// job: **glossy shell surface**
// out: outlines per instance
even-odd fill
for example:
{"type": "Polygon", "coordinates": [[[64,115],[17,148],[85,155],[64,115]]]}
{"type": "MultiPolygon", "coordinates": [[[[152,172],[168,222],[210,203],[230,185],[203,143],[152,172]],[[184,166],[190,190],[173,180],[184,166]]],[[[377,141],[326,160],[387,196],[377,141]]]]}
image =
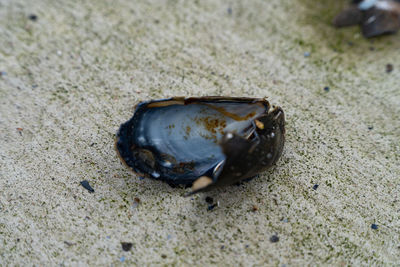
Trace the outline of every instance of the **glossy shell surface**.
{"type": "Polygon", "coordinates": [[[284,142],[284,113],[280,107],[272,107],[265,99],[217,97],[204,97],[200,98],[175,98],[143,102],[138,105],[132,118],[121,126],[117,134],[116,145],[117,152],[124,163],[140,175],[146,176],[173,184],[193,185],[193,191],[200,191],[217,186],[232,184],[247,178],[251,178],[274,164],[282,153],[284,142]]]}

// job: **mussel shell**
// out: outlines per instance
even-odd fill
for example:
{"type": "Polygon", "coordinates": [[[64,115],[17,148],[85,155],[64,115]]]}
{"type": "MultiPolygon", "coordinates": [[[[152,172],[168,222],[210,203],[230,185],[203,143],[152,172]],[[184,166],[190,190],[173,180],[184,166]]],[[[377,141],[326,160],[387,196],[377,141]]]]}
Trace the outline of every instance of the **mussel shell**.
{"type": "Polygon", "coordinates": [[[375,37],[380,35],[396,33],[400,28],[400,0],[365,0],[363,1],[353,1],[352,5],[338,14],[333,21],[334,26],[339,27],[345,27],[359,24],[361,27],[363,35],[367,38],[375,37]]]}
{"type": "Polygon", "coordinates": [[[264,99],[221,97],[203,97],[199,98],[174,98],[162,100],[154,100],[138,104],[133,117],[121,126],[117,134],[116,149],[122,161],[134,171],[140,175],[146,176],[173,184],[192,185],[195,181],[206,180],[205,184],[199,182],[194,191],[200,191],[218,186],[231,184],[254,176],[271,166],[277,161],[282,153],[284,142],[285,124],[284,113],[280,107],[273,107],[264,99]]]}

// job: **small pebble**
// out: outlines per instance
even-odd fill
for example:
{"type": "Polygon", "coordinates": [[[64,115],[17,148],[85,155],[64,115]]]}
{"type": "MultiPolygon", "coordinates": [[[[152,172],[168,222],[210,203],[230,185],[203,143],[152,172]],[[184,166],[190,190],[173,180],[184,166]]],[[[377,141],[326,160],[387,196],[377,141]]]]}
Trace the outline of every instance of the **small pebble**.
{"type": "Polygon", "coordinates": [[[21,136],[22,136],[22,134],[23,128],[16,128],[16,129],[21,136]]]}
{"type": "Polygon", "coordinates": [[[214,205],[209,205],[207,209],[209,211],[213,210],[217,205],[218,204],[212,204],[214,205]]]}
{"type": "Polygon", "coordinates": [[[80,182],[81,185],[91,193],[94,193],[95,191],[90,185],[88,181],[86,180],[84,180],[80,182]]]}
{"type": "Polygon", "coordinates": [[[29,20],[33,21],[37,21],[38,17],[38,16],[34,14],[31,14],[28,16],[29,20]]]}
{"type": "Polygon", "coordinates": [[[316,184],[313,186],[313,190],[317,190],[319,186],[320,185],[316,184]]]}
{"type": "Polygon", "coordinates": [[[324,86],[324,91],[327,92],[331,91],[330,90],[330,87],[326,86],[325,88],[324,86]]]}
{"type": "Polygon", "coordinates": [[[214,201],[212,197],[207,196],[205,200],[208,204],[213,204],[214,201]]]}
{"type": "Polygon", "coordinates": [[[133,245],[132,243],[128,242],[121,242],[122,249],[125,251],[130,251],[133,245]]]}
{"type": "Polygon", "coordinates": [[[304,52],[304,57],[310,57],[311,53],[309,52],[304,52]]]}
{"type": "Polygon", "coordinates": [[[279,237],[276,235],[272,235],[270,238],[270,242],[275,243],[279,241],[279,237]]]}
{"type": "Polygon", "coordinates": [[[377,230],[378,229],[378,225],[374,224],[371,224],[371,229],[377,230]]]}
{"type": "Polygon", "coordinates": [[[73,245],[74,245],[74,244],[68,241],[64,241],[64,245],[65,244],[69,247],[73,245]]]}
{"type": "Polygon", "coordinates": [[[392,64],[387,64],[386,67],[386,73],[391,73],[392,72],[394,68],[392,64]]]}

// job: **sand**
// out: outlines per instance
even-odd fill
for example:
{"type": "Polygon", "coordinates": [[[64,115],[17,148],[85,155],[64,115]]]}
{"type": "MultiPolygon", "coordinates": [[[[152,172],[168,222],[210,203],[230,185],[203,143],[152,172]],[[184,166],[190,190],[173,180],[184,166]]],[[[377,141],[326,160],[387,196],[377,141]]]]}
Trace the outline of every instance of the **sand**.
{"type": "Polygon", "coordinates": [[[263,266],[346,265],[394,265],[400,263],[400,34],[369,40],[363,38],[358,27],[337,30],[331,27],[332,17],[347,5],[347,1],[280,0],[230,1],[130,1],[126,0],[106,1],[0,0],[0,266],[103,265],[107,266],[134,265],[263,266]],[[114,149],[114,138],[119,125],[132,117],[134,107],[139,101],[177,96],[201,96],[205,95],[264,97],[284,109],[287,120],[287,140],[281,160],[271,169],[250,182],[196,195],[191,198],[182,197],[189,189],[174,188],[154,180],[141,179],[122,165],[114,149]],[[92,194],[79,184],[86,179],[95,190],[92,194]],[[207,195],[220,205],[211,210],[205,199],[207,195]],[[133,243],[129,252],[122,249],[121,242],[133,243]],[[393,64],[393,71],[386,73],[387,64],[393,64]]]}

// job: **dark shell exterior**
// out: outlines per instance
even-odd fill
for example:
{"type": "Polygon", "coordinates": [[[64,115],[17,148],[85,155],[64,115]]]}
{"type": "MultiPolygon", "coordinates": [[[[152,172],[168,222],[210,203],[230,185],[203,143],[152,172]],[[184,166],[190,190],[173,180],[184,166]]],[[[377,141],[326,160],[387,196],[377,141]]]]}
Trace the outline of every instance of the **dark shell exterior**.
{"type": "Polygon", "coordinates": [[[386,34],[392,34],[396,32],[400,29],[400,0],[353,0],[351,5],[336,16],[333,22],[334,26],[339,27],[343,27],[355,25],[360,25],[364,36],[368,38],[374,37],[386,34]]]}
{"type": "Polygon", "coordinates": [[[140,175],[146,176],[173,184],[191,185],[194,192],[207,190],[214,187],[232,184],[253,177],[271,166],[278,160],[282,153],[285,137],[285,120],[283,110],[279,107],[272,106],[264,99],[220,97],[202,97],[200,98],[174,98],[162,100],[155,100],[139,103],[132,118],[121,126],[117,134],[116,143],[116,149],[122,161],[134,171],[140,175]]]}

